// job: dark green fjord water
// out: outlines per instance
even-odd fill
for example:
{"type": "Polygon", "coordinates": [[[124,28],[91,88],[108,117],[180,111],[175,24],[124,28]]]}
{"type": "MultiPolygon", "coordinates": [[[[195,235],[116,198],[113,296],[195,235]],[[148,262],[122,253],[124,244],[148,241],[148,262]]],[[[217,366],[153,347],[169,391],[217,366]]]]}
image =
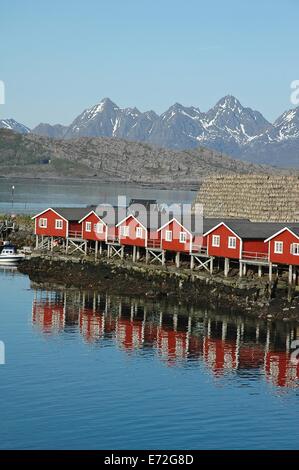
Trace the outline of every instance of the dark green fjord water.
{"type": "Polygon", "coordinates": [[[295,449],[299,447],[299,393],[298,384],[299,368],[292,363],[289,349],[291,342],[297,338],[299,331],[296,326],[283,323],[263,322],[201,310],[190,312],[187,307],[151,304],[90,293],[37,292],[31,289],[29,279],[13,271],[1,270],[0,275],[0,340],[4,341],[6,349],[6,365],[0,365],[0,449],[7,449],[177,449],[295,449]]]}

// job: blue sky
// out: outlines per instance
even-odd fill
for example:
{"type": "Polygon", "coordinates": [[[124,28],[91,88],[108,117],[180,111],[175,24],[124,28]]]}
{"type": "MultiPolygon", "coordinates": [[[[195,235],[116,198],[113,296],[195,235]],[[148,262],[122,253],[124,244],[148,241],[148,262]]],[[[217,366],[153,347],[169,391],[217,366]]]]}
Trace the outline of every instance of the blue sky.
{"type": "Polygon", "coordinates": [[[290,83],[299,78],[299,49],[298,32],[299,2],[295,0],[212,0],[208,1],[196,0],[80,0],[1,0],[0,15],[0,79],[6,84],[6,104],[0,106],[0,118],[11,117],[31,127],[41,122],[69,124],[81,111],[108,96],[121,107],[136,106],[142,111],[153,109],[160,114],[175,102],[197,106],[204,112],[225,94],[233,94],[245,105],[258,109],[270,121],[292,106],[290,102],[290,83]]]}

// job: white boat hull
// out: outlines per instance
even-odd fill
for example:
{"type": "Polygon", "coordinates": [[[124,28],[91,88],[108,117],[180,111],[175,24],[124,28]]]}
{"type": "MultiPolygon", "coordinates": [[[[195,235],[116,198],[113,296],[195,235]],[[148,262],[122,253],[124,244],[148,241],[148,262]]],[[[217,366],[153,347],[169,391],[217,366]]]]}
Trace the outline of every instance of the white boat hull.
{"type": "Polygon", "coordinates": [[[16,264],[23,259],[24,259],[24,257],[23,255],[19,255],[3,256],[0,255],[0,265],[11,265],[16,264]]]}

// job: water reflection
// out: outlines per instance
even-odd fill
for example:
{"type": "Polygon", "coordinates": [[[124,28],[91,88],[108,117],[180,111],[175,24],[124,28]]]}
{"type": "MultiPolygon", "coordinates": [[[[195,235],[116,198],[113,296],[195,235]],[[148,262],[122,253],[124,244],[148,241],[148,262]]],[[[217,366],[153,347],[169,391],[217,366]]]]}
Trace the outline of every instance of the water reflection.
{"type": "Polygon", "coordinates": [[[138,300],[114,298],[96,293],[35,291],[32,309],[32,324],[46,335],[75,332],[80,334],[87,343],[104,344],[111,341],[128,353],[152,351],[169,366],[195,366],[203,365],[217,377],[234,373],[251,380],[263,377],[277,387],[298,387],[299,365],[294,364],[291,359],[291,342],[299,337],[299,327],[281,322],[267,322],[234,316],[221,315],[214,312],[192,309],[186,315],[186,307],[172,306],[163,306],[153,303],[144,303],[138,300]]]}

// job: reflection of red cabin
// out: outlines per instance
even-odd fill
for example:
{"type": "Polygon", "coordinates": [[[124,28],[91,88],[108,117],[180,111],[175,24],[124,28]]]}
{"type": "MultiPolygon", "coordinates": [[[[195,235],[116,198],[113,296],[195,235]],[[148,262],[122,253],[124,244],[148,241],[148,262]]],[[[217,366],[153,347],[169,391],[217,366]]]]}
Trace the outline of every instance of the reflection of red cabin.
{"type": "Polygon", "coordinates": [[[90,342],[95,341],[102,337],[104,330],[105,321],[105,317],[99,314],[95,314],[94,310],[85,308],[87,309],[81,309],[79,315],[79,322],[80,330],[82,334],[86,341],[90,342]]]}
{"type": "Polygon", "coordinates": [[[234,342],[223,341],[222,339],[214,339],[206,337],[204,339],[203,348],[204,358],[209,367],[216,373],[224,372],[222,371],[227,370],[232,370],[237,368],[237,351],[236,346],[234,342]]]}
{"type": "Polygon", "coordinates": [[[271,351],[267,353],[265,363],[265,370],[267,378],[272,381],[274,385],[282,387],[293,387],[297,386],[297,382],[299,377],[299,364],[292,364],[290,354],[286,352],[277,352],[271,351]]]}
{"type": "Polygon", "coordinates": [[[34,324],[38,325],[41,330],[45,333],[50,333],[59,330],[63,329],[64,325],[64,308],[63,304],[57,303],[55,304],[49,301],[34,301],[32,311],[32,320],[34,324]]]}
{"type": "Polygon", "coordinates": [[[138,246],[145,247],[147,244],[147,230],[145,226],[134,216],[130,214],[123,220],[117,224],[119,242],[124,245],[138,246]]]}
{"type": "Polygon", "coordinates": [[[209,256],[214,256],[233,259],[240,259],[242,251],[242,243],[241,239],[233,230],[228,227],[225,223],[221,222],[218,225],[207,232],[203,235],[207,238],[207,247],[209,256]]]}
{"type": "Polygon", "coordinates": [[[80,220],[79,223],[82,224],[82,238],[85,240],[106,241],[107,233],[107,225],[94,211],[90,211],[87,215],[80,220]]]}
{"type": "Polygon", "coordinates": [[[158,229],[157,232],[159,235],[161,241],[161,245],[162,249],[170,251],[190,253],[191,249],[192,241],[192,235],[188,229],[187,229],[180,223],[174,218],[168,222],[158,229]]]}
{"type": "Polygon", "coordinates": [[[120,318],[117,323],[116,336],[118,341],[126,350],[130,350],[137,349],[141,347],[143,342],[143,326],[142,322],[138,321],[131,321],[130,319],[120,318]]]}
{"type": "Polygon", "coordinates": [[[286,227],[281,230],[273,235],[264,242],[268,244],[269,258],[270,262],[281,264],[294,265],[299,265],[299,228],[293,228],[291,229],[286,227]]]}
{"type": "Polygon", "coordinates": [[[187,332],[180,332],[170,329],[159,328],[157,338],[157,348],[163,359],[166,359],[169,363],[173,363],[176,360],[184,359],[187,355],[188,344],[187,341],[187,332]]]}
{"type": "Polygon", "coordinates": [[[263,347],[257,344],[248,344],[244,345],[241,345],[239,350],[238,361],[238,365],[239,369],[247,369],[258,368],[263,365],[264,361],[264,355],[265,355],[263,347]]]}

